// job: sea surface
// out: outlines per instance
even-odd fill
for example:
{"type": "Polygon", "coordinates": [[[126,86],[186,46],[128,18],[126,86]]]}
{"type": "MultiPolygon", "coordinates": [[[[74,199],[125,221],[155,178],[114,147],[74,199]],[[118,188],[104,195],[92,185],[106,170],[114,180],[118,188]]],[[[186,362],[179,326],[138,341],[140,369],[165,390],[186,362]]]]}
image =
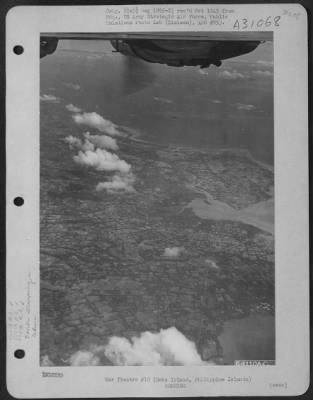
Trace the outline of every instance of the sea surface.
{"type": "Polygon", "coordinates": [[[224,326],[224,330],[219,339],[223,348],[224,356],[224,362],[228,364],[232,364],[237,360],[260,360],[275,361],[275,320],[273,316],[267,315],[252,315],[244,318],[227,321],[224,326]]]}
{"type": "Polygon", "coordinates": [[[273,80],[272,47],[270,43],[261,44],[255,51],[247,55],[224,61],[221,67],[212,66],[206,70],[195,67],[171,67],[128,58],[118,53],[112,53],[112,48],[109,42],[70,43],[65,41],[54,54],[41,60],[41,67],[45,72],[41,85],[42,94],[57,92],[63,100],[72,103],[88,112],[95,111],[117,124],[127,126],[137,130],[147,140],[160,143],[212,148],[237,148],[249,150],[256,159],[272,165],[274,161],[273,119],[273,80]]]}

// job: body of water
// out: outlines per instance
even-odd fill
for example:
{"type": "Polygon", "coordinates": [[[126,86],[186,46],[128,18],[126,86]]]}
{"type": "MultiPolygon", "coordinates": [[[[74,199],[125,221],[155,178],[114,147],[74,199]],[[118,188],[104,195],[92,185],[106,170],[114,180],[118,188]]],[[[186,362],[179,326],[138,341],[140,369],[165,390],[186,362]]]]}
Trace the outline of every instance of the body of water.
{"type": "Polygon", "coordinates": [[[252,314],[247,317],[241,319],[237,319],[226,321],[224,326],[224,330],[219,339],[221,345],[223,349],[224,357],[224,362],[227,364],[233,364],[235,360],[275,360],[275,320],[273,316],[269,315],[262,315],[252,314]]]}
{"type": "Polygon", "coordinates": [[[198,198],[191,201],[185,208],[191,208],[195,214],[197,216],[204,219],[230,221],[240,222],[254,226],[262,230],[272,234],[274,233],[274,200],[272,199],[260,202],[241,210],[237,210],[226,204],[218,200],[211,198],[208,200],[198,198]]]}
{"type": "Polygon", "coordinates": [[[41,87],[42,94],[57,93],[64,102],[74,104],[87,112],[96,112],[118,125],[122,125],[140,131],[146,141],[168,144],[177,144],[211,149],[226,148],[248,149],[255,158],[269,164],[274,163],[273,104],[272,45],[261,45],[251,54],[225,61],[220,68],[213,66],[202,71],[199,67],[170,67],[158,64],[150,64],[114,53],[109,42],[93,43],[77,43],[68,45],[64,44],[52,55],[41,60],[41,67],[44,72],[41,87]]]}

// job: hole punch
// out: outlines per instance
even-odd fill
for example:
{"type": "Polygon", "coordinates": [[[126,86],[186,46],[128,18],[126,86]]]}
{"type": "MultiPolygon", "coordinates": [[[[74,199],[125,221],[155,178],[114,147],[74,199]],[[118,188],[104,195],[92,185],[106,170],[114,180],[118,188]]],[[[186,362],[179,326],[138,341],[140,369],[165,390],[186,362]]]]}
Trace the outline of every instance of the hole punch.
{"type": "Polygon", "coordinates": [[[13,202],[14,202],[15,205],[19,207],[23,205],[24,204],[24,200],[23,197],[15,197],[13,202]]]}
{"type": "Polygon", "coordinates": [[[13,52],[17,55],[21,55],[24,51],[24,50],[23,46],[19,45],[17,45],[13,47],[13,52]]]}
{"type": "Polygon", "coordinates": [[[14,353],[15,358],[20,359],[24,358],[25,356],[25,351],[21,349],[17,349],[14,353]]]}

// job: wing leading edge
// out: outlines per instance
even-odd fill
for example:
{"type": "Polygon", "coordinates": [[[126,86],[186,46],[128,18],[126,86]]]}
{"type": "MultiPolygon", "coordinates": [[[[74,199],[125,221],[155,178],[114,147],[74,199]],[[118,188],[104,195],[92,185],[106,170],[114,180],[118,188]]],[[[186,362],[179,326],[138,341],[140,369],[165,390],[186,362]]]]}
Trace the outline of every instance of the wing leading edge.
{"type": "Polygon", "coordinates": [[[272,31],[247,31],[233,32],[235,31],[223,32],[218,31],[216,32],[211,31],[209,32],[136,32],[138,33],[104,32],[82,33],[68,32],[64,33],[60,32],[51,32],[41,33],[41,37],[51,38],[52,37],[61,40],[105,40],[120,39],[124,40],[131,39],[178,40],[209,41],[207,40],[222,41],[273,41],[273,35],[272,31]]]}

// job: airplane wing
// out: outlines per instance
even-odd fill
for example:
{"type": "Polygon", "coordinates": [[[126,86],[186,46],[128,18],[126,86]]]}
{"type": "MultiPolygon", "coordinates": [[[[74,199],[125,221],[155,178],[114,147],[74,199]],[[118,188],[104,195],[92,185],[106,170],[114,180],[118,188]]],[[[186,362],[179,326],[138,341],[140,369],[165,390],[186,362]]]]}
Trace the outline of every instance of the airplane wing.
{"type": "Polygon", "coordinates": [[[132,39],[178,40],[211,41],[273,41],[273,33],[270,31],[262,31],[258,32],[254,31],[249,32],[247,31],[233,32],[235,31],[223,32],[218,31],[216,32],[211,31],[209,32],[141,32],[133,33],[110,32],[76,33],[65,32],[67,33],[57,32],[51,32],[41,33],[41,37],[49,38],[50,37],[57,38],[60,40],[106,40],[119,39],[123,40],[132,39]]]}

